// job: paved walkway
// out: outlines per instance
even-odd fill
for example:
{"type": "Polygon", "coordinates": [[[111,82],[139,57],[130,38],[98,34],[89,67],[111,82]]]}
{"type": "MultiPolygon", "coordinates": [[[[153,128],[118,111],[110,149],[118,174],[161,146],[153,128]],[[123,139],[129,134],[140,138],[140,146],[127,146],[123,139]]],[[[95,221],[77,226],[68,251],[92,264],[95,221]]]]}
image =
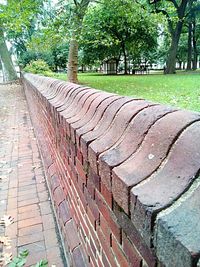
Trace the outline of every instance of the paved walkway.
{"type": "MultiPolygon", "coordinates": [[[[5,215],[12,216],[14,222],[5,228],[0,225],[0,236],[8,236],[11,240],[11,245],[3,246],[5,254],[11,252],[14,256],[24,249],[29,249],[29,255],[25,266],[30,266],[42,259],[48,259],[48,266],[55,266],[59,267],[66,266],[62,260],[62,251],[59,245],[60,244],[57,233],[57,229],[53,215],[48,192],[45,180],[42,164],[36,140],[30,119],[24,94],[22,88],[18,85],[12,85],[7,86],[0,85],[0,220],[5,215]]],[[[9,224],[6,216],[4,221],[9,224]]]]}

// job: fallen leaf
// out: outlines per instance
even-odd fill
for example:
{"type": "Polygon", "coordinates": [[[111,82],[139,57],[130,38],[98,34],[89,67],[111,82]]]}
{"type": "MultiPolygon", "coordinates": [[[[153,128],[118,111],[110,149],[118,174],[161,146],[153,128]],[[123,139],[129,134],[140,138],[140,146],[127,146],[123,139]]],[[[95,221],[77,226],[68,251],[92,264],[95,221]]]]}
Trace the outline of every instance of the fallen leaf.
{"type": "Polygon", "coordinates": [[[4,236],[0,236],[0,243],[1,243],[5,246],[9,246],[10,247],[11,243],[10,245],[11,241],[8,237],[4,236]]]}
{"type": "Polygon", "coordinates": [[[0,257],[0,264],[4,263],[2,264],[5,264],[2,266],[4,266],[11,262],[12,258],[12,253],[3,253],[0,257]]]}
{"type": "Polygon", "coordinates": [[[13,223],[14,222],[14,218],[8,215],[4,215],[0,220],[0,225],[6,227],[13,223]]]}

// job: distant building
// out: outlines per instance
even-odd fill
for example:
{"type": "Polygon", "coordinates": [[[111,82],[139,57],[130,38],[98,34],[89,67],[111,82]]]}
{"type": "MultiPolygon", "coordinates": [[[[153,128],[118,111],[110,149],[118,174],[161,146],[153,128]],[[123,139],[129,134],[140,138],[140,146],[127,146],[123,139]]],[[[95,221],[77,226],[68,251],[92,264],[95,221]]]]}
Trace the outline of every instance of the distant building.
{"type": "Polygon", "coordinates": [[[117,59],[113,58],[111,59],[105,60],[103,63],[103,73],[106,74],[117,74],[117,59]]]}

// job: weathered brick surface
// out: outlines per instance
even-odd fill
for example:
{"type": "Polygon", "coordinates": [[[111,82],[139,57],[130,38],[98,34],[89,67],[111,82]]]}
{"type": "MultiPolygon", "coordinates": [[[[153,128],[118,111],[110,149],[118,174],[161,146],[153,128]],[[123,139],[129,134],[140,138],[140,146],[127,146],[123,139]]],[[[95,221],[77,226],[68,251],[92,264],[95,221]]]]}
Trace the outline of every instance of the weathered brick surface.
{"type": "Polygon", "coordinates": [[[199,170],[200,154],[200,142],[190,141],[193,139],[198,140],[200,136],[200,122],[196,122],[190,126],[181,134],[176,142],[173,146],[166,160],[154,176],[149,178],[145,184],[137,186],[131,190],[132,206],[132,220],[139,230],[141,225],[145,225],[144,237],[150,239],[151,235],[151,226],[153,218],[158,212],[171,204],[184,192],[189,188],[199,170]],[[140,214],[145,212],[146,216],[141,216],[140,214]],[[151,189],[153,189],[153,195],[151,190],[151,189]]]}
{"type": "MultiPolygon", "coordinates": [[[[200,114],[179,110],[139,99],[134,99],[123,97],[76,85],[34,75],[26,74],[23,81],[30,109],[34,115],[32,117],[43,156],[49,183],[62,232],[74,266],[127,266],[140,267],[171,266],[168,262],[176,240],[178,246],[181,250],[180,256],[177,255],[179,266],[184,266],[184,253],[189,250],[188,266],[193,266],[199,259],[197,242],[192,243],[194,247],[190,250],[184,245],[183,232],[189,227],[184,224],[183,229],[176,229],[176,233],[171,231],[172,223],[172,215],[176,217],[171,207],[188,190],[198,176],[199,171],[200,153],[199,141],[200,133],[200,114]],[[162,241],[171,243],[163,253],[162,241]],[[166,208],[170,216],[161,213],[166,208]]],[[[22,187],[33,186],[34,181],[21,181],[22,187]]],[[[197,201],[195,196],[191,195],[191,205],[195,211],[197,201]]],[[[30,201],[30,205],[37,204],[22,194],[20,201],[30,201]]],[[[179,221],[183,216],[183,208],[179,208],[180,212],[179,221]]],[[[42,207],[43,213],[47,212],[49,207],[42,207]]],[[[38,190],[45,190],[42,186],[38,186],[38,190]]],[[[13,199],[9,206],[15,205],[13,199]]],[[[190,207],[185,204],[186,210],[190,207]]],[[[16,186],[13,181],[12,187],[16,186]]],[[[175,261],[176,255],[172,257],[175,261]]]]}
{"type": "Polygon", "coordinates": [[[191,123],[200,118],[199,114],[191,113],[184,111],[176,111],[165,116],[156,123],[153,126],[148,132],[140,148],[126,161],[118,167],[113,169],[113,191],[114,197],[120,206],[127,212],[129,208],[128,204],[128,197],[130,188],[147,178],[155,172],[167,155],[171,146],[176,139],[180,132],[184,130],[187,125],[191,123]]]}

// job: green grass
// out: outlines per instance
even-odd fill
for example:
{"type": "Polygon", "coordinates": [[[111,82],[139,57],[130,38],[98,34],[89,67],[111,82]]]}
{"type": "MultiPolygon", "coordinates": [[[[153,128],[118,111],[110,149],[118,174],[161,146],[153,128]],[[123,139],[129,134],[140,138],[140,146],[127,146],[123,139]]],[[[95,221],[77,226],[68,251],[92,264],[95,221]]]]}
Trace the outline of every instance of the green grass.
{"type": "MultiPolygon", "coordinates": [[[[150,74],[152,75],[121,75],[111,76],[96,74],[79,74],[79,80],[80,84],[86,85],[94,88],[123,95],[135,97],[142,98],[156,102],[187,109],[196,111],[200,111],[200,73],[196,72],[192,72],[188,73],[184,72],[179,73],[175,75],[150,74]]],[[[60,74],[56,77],[66,80],[66,74],[60,74]]]]}

